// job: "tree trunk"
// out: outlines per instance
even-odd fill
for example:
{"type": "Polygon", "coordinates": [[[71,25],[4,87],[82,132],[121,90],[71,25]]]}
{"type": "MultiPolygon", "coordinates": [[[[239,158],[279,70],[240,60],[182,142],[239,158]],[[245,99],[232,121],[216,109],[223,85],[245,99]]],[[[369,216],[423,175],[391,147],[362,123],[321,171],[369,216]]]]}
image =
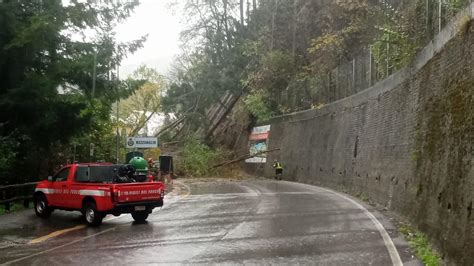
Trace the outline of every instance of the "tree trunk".
{"type": "Polygon", "coordinates": [[[260,152],[253,154],[247,153],[249,154],[242,155],[229,161],[228,161],[212,166],[212,168],[216,168],[239,162],[262,154],[270,153],[281,150],[279,149],[281,148],[278,148],[274,149],[260,152]]]}
{"type": "Polygon", "coordinates": [[[250,19],[250,0],[247,0],[247,4],[246,9],[247,7],[246,11],[247,17],[247,24],[249,23],[250,19]]]}
{"type": "Polygon", "coordinates": [[[225,35],[227,37],[225,37],[227,45],[227,48],[230,49],[231,45],[230,40],[231,42],[231,35],[229,34],[228,21],[228,16],[227,12],[228,8],[228,0],[223,0],[224,7],[223,13],[224,11],[223,15],[225,35]]]}
{"type": "Polygon", "coordinates": [[[272,13],[271,28],[271,38],[270,49],[272,52],[274,45],[274,37],[275,25],[275,21],[277,14],[278,10],[279,0],[274,0],[274,9],[272,13]]]}
{"type": "Polygon", "coordinates": [[[146,126],[147,123],[155,113],[156,112],[151,112],[151,114],[142,121],[138,123],[138,125],[131,131],[130,135],[135,136],[142,128],[146,126]]]}
{"type": "Polygon", "coordinates": [[[292,53],[293,63],[297,62],[296,61],[295,59],[296,47],[296,37],[297,19],[297,1],[299,0],[294,0],[293,3],[293,15],[292,40],[292,53]]]}
{"type": "Polygon", "coordinates": [[[234,100],[233,99],[229,106],[225,111],[223,115],[218,119],[217,123],[213,125],[209,131],[207,133],[204,139],[207,141],[212,135],[217,128],[222,122],[225,118],[230,112],[238,101],[242,95],[242,93],[240,93],[240,94],[236,96],[234,100]]]}
{"type": "Polygon", "coordinates": [[[155,137],[157,137],[161,134],[167,130],[171,128],[173,128],[180,124],[181,123],[185,120],[186,116],[184,116],[176,120],[164,128],[159,131],[159,132],[155,134],[155,137]]]}
{"type": "Polygon", "coordinates": [[[243,27],[244,24],[244,0],[240,0],[240,22],[243,27]]]}

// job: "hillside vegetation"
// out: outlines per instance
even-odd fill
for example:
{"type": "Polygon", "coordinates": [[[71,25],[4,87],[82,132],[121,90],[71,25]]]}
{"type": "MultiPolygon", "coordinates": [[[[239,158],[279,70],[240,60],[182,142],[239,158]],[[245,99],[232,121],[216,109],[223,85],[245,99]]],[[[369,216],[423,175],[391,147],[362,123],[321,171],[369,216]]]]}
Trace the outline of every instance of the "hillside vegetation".
{"type": "Polygon", "coordinates": [[[313,108],[317,108],[366,88],[411,62],[416,52],[428,42],[452,16],[469,2],[465,0],[443,1],[441,6],[434,0],[401,1],[397,0],[366,1],[260,0],[245,1],[241,0],[205,1],[187,0],[184,6],[185,13],[189,17],[187,29],[182,34],[184,52],[174,67],[171,78],[172,84],[163,100],[163,110],[183,119],[174,131],[167,132],[163,138],[173,141],[195,135],[207,140],[224,120],[213,111],[221,109],[241,130],[275,116],[313,108]],[[228,94],[233,95],[227,102],[228,94]]]}

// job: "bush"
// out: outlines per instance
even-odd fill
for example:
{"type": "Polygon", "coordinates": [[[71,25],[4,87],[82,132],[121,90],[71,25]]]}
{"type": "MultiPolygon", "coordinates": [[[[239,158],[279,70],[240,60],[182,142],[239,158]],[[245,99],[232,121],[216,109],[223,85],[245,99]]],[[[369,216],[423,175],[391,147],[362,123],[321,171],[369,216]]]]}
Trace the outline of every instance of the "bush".
{"type": "Polygon", "coordinates": [[[257,118],[258,122],[263,122],[267,121],[276,114],[271,110],[271,109],[265,99],[269,98],[264,92],[260,91],[255,91],[245,97],[244,102],[249,112],[257,118]]]}
{"type": "Polygon", "coordinates": [[[190,139],[185,142],[183,156],[183,169],[187,175],[198,177],[207,176],[215,174],[215,169],[212,168],[212,166],[221,155],[221,151],[212,149],[208,146],[195,139],[190,139]]]}
{"type": "Polygon", "coordinates": [[[2,184],[6,182],[6,176],[9,176],[8,172],[11,170],[15,162],[15,158],[17,154],[18,144],[18,142],[12,138],[8,137],[4,137],[0,136],[0,155],[1,153],[0,160],[0,184],[2,184]]]}
{"type": "Polygon", "coordinates": [[[405,237],[408,241],[410,245],[415,251],[418,258],[423,261],[424,264],[428,266],[436,266],[440,265],[440,256],[436,252],[431,246],[426,235],[414,229],[407,225],[403,225],[400,227],[400,231],[405,237]]]}

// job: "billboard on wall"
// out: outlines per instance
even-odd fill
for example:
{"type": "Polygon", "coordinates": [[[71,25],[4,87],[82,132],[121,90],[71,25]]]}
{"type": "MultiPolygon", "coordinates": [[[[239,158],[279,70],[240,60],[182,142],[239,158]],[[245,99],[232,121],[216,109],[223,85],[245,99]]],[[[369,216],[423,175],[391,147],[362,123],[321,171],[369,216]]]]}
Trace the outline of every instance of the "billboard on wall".
{"type": "Polygon", "coordinates": [[[266,163],[267,153],[260,153],[267,151],[268,146],[268,142],[270,131],[270,125],[266,125],[264,126],[254,127],[249,137],[249,151],[251,155],[259,154],[255,156],[246,160],[247,163],[266,163]]]}

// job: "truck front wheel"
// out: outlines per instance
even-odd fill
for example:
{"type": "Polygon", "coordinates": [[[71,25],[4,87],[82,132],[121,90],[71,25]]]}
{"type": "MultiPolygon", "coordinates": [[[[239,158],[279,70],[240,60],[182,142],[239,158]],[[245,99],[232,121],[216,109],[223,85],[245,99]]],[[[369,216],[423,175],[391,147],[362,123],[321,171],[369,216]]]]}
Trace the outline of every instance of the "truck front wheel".
{"type": "Polygon", "coordinates": [[[148,217],[149,213],[145,211],[134,211],[136,212],[132,212],[131,214],[133,218],[136,222],[145,222],[148,217]]]}
{"type": "Polygon", "coordinates": [[[101,224],[104,217],[104,215],[100,212],[97,210],[96,205],[94,202],[86,202],[83,207],[83,212],[87,223],[93,226],[97,226],[101,224]]]}
{"type": "Polygon", "coordinates": [[[51,214],[52,210],[49,206],[46,198],[43,194],[39,194],[34,196],[34,206],[35,212],[38,217],[44,218],[48,218],[51,214]]]}

